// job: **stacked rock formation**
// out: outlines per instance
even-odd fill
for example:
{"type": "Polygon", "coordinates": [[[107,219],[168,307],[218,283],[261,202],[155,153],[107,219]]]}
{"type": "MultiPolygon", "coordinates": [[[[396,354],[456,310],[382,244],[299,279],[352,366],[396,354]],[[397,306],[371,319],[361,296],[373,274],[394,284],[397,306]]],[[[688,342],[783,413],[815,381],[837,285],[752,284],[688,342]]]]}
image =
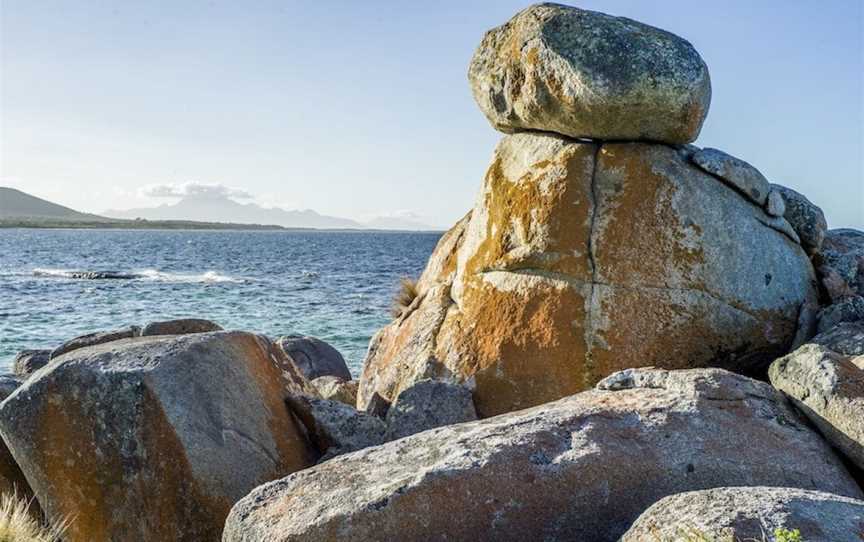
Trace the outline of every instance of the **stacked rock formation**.
{"type": "Polygon", "coordinates": [[[692,147],[710,106],[710,84],[707,66],[689,42],[667,32],[627,19],[558,5],[544,4],[530,7],[485,35],[471,63],[468,76],[476,102],[494,127],[506,133],[496,149],[474,209],[441,239],[418,284],[418,298],[372,340],[359,385],[358,406],[365,409],[375,394],[391,401],[414,382],[431,377],[473,382],[478,415],[489,416],[546,402],[589,388],[610,373],[636,365],[677,369],[712,365],[748,374],[764,374],[768,363],[812,332],[810,323],[798,320],[816,300],[814,272],[797,230],[788,220],[783,193],[750,164],[717,150],[692,147]]]}

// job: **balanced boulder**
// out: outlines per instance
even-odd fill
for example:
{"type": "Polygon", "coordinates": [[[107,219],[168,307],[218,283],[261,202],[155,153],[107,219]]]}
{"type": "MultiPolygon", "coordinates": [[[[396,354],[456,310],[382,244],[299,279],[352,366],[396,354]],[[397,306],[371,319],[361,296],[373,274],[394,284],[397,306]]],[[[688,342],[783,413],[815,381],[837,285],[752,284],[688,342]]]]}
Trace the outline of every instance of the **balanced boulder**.
{"type": "Polygon", "coordinates": [[[816,298],[814,271],[804,250],[775,223],[792,230],[783,217],[771,217],[734,188],[702,170],[670,146],[635,143],[587,143],[549,134],[516,134],[502,138],[468,222],[460,222],[430,258],[430,262],[452,261],[423,276],[416,303],[372,339],[360,381],[358,406],[364,409],[374,392],[393,402],[401,391],[423,378],[476,379],[475,404],[481,418],[542,403],[586,389],[608,374],[637,364],[673,368],[716,366],[759,375],[794,342],[802,305],[816,298]]]}
{"type": "Polygon", "coordinates": [[[509,133],[526,130],[554,132],[572,137],[611,140],[649,140],[680,144],[695,140],[709,109],[711,90],[708,68],[690,43],[668,32],[628,19],[556,4],[538,4],[523,10],[503,25],[487,32],[472,59],[468,75],[475,100],[494,128],[509,133]]]}
{"type": "Polygon", "coordinates": [[[179,336],[133,338],[76,350],[57,359],[28,380],[0,405],[0,431],[50,519],[70,519],[70,528],[64,539],[70,542],[178,540],[219,540],[224,520],[232,504],[256,486],[314,464],[316,457],[301,428],[284,404],[289,392],[298,391],[286,380],[266,338],[243,332],[219,332],[179,336]]]}
{"type": "Polygon", "coordinates": [[[864,523],[864,501],[823,492],[783,487],[727,487],[684,493],[667,497],[654,504],[644,512],[622,538],[620,542],[731,540],[739,541],[761,541],[765,540],[815,542],[861,542],[864,523]],[[797,538],[792,538],[794,531],[798,532],[797,538]]]}
{"type": "Polygon", "coordinates": [[[819,490],[861,499],[861,491],[826,443],[799,418],[780,393],[769,385],[718,369],[670,371],[634,370],[595,389],[541,406],[480,421],[443,427],[339,457],[258,488],[235,505],[226,522],[223,542],[365,540],[489,540],[506,541],[543,540],[616,541],[645,509],[661,498],[686,491],[730,485],[765,485],[819,490]]]}
{"type": "Polygon", "coordinates": [[[279,338],[276,342],[293,361],[307,379],[312,380],[322,376],[334,376],[346,380],[351,380],[351,374],[341,353],[329,344],[315,337],[296,335],[287,335],[279,338]]]}

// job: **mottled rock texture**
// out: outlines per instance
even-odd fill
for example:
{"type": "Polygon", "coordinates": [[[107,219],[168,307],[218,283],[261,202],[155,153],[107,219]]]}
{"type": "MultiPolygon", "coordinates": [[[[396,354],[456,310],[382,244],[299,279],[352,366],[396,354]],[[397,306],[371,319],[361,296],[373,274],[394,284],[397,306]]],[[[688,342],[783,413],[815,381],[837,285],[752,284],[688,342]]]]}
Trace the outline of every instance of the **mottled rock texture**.
{"type": "Polygon", "coordinates": [[[840,324],[834,328],[819,334],[810,341],[815,344],[823,345],[838,353],[849,356],[855,356],[864,355],[864,321],[857,322],[845,322],[840,324]]]}
{"type": "Polygon", "coordinates": [[[769,371],[771,383],[790,397],[796,405],[820,430],[829,441],[860,468],[864,470],[864,369],[864,357],[853,358],[835,352],[822,345],[807,344],[771,364],[769,371]]]}
{"type": "MultiPolygon", "coordinates": [[[[23,473],[6,445],[4,440],[0,439],[0,494],[16,494],[27,501],[33,499],[33,493],[23,473]]],[[[16,390],[22,383],[21,379],[13,375],[0,375],[0,401],[4,400],[16,390]]],[[[39,504],[34,501],[31,506],[31,512],[38,516],[39,510],[39,504]]]]}
{"type": "Polygon", "coordinates": [[[141,328],[137,326],[128,326],[128,327],[115,330],[96,332],[77,337],[68,341],[51,351],[49,359],[53,359],[71,351],[78,349],[107,343],[123,339],[135,337],[141,335],[141,328]]]}
{"type": "Polygon", "coordinates": [[[864,296],[864,232],[851,229],[834,229],[827,232],[822,249],[817,259],[819,263],[818,270],[822,283],[830,298],[834,302],[857,295],[864,296]]]}
{"type": "Polygon", "coordinates": [[[827,223],[823,211],[803,195],[787,187],[772,183],[771,188],[782,195],[785,203],[785,211],[784,216],[798,235],[805,250],[811,255],[820,252],[827,230],[827,223]]]}
{"type": "Polygon", "coordinates": [[[384,441],[385,423],[380,418],[357,410],[353,407],[340,402],[301,395],[289,397],[288,404],[293,412],[305,426],[311,440],[322,455],[321,460],[327,460],[338,455],[377,445],[384,441]]]}
{"type": "Polygon", "coordinates": [[[661,498],[686,491],[732,485],[764,485],[815,489],[860,499],[861,492],[827,444],[801,420],[780,393],[769,385],[717,369],[677,371],[641,370],[613,380],[616,390],[600,389],[581,393],[549,404],[480,421],[439,428],[337,458],[256,489],[234,507],[226,523],[224,542],[439,540],[543,540],[616,541],[645,509],[661,498]]]}
{"type": "MultiPolygon", "coordinates": [[[[745,161],[713,148],[705,148],[693,154],[691,160],[702,169],[727,183],[758,205],[766,205],[770,189],[770,185],[766,178],[754,167],[745,161]]],[[[773,216],[782,216],[783,213],[774,213],[773,216]]]]}
{"type": "Polygon", "coordinates": [[[773,535],[776,529],[798,530],[803,542],[861,542],[864,524],[864,501],[823,492],[781,487],[728,487],[684,493],[664,498],[645,511],[622,538],[620,542],[666,542],[691,540],[750,541],[774,540],[773,535]]]}
{"type": "Polygon", "coordinates": [[[835,303],[822,308],[818,314],[818,321],[817,332],[821,333],[829,330],[844,322],[849,322],[864,321],[864,297],[856,295],[841,299],[835,303]]]}
{"type": "Polygon", "coordinates": [[[679,369],[709,365],[760,374],[773,359],[786,353],[795,338],[801,307],[816,298],[813,270],[807,255],[789,236],[765,224],[770,217],[733,188],[695,166],[672,147],[637,143],[592,144],[546,134],[518,134],[504,137],[497,149],[471,217],[458,223],[435,250],[411,308],[373,337],[360,380],[358,406],[364,409],[374,392],[391,401],[414,382],[427,378],[476,381],[475,405],[481,417],[536,405],[589,388],[606,375],[637,364],[679,369]]]}
{"type": "Polygon", "coordinates": [[[419,382],[401,392],[388,411],[386,418],[387,427],[386,440],[393,440],[438,427],[477,420],[477,416],[472,397],[472,392],[468,387],[439,380],[428,379],[419,382]]]}
{"type": "Polygon", "coordinates": [[[277,343],[294,362],[304,376],[310,380],[323,376],[334,376],[346,380],[351,380],[351,375],[343,356],[333,347],[327,343],[314,337],[297,335],[289,335],[278,338],[277,343]]]}
{"type": "Polygon", "coordinates": [[[74,351],[54,360],[26,382],[0,405],[0,431],[50,519],[72,518],[66,542],[175,540],[180,541],[218,540],[227,514],[234,502],[257,486],[313,464],[317,457],[284,401],[293,386],[285,380],[267,339],[243,332],[218,332],[180,336],[132,338],[74,351]]]}
{"type": "Polygon", "coordinates": [[[786,208],[785,201],[781,192],[773,189],[768,194],[766,205],[766,211],[770,216],[785,217],[786,208]]]}
{"type": "Polygon", "coordinates": [[[23,377],[28,376],[48,363],[51,354],[51,350],[37,349],[35,350],[24,350],[18,353],[13,363],[13,373],[18,376],[23,377]]]}
{"type": "Polygon", "coordinates": [[[708,68],[689,42],[668,32],[628,19],[556,4],[538,4],[525,9],[503,25],[487,32],[472,59],[468,75],[475,100],[494,128],[507,133],[527,130],[553,132],[573,137],[609,140],[648,140],[684,144],[696,139],[709,109],[711,90],[708,68]]]}
{"type": "Polygon", "coordinates": [[[152,322],[144,326],[141,332],[141,336],[178,335],[221,331],[222,327],[215,323],[205,319],[189,318],[152,322]]]}
{"type": "Polygon", "coordinates": [[[318,396],[324,399],[338,401],[347,405],[356,406],[358,382],[351,380],[346,380],[333,376],[321,376],[311,381],[310,383],[317,393],[318,396]]]}

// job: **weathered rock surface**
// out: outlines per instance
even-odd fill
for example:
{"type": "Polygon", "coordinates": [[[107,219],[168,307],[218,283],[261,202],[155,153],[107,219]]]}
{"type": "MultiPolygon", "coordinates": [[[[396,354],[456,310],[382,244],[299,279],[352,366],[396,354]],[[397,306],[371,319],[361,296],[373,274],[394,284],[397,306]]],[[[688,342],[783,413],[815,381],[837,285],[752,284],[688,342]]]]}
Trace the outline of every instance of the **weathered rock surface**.
{"type": "Polygon", "coordinates": [[[848,356],[855,356],[864,355],[864,321],[857,322],[848,322],[842,323],[830,330],[819,334],[810,341],[815,344],[823,345],[836,352],[848,356]]]}
{"type": "Polygon", "coordinates": [[[336,456],[383,443],[385,436],[385,423],[378,417],[357,410],[353,407],[340,402],[301,395],[289,397],[288,403],[293,413],[299,418],[306,428],[313,443],[322,455],[321,460],[324,461],[336,456]]]}
{"type": "Polygon", "coordinates": [[[13,363],[13,373],[18,376],[25,377],[46,365],[50,359],[51,354],[51,350],[39,349],[28,349],[18,353],[13,363]]]}
{"type": "Polygon", "coordinates": [[[663,497],[691,490],[731,485],[766,485],[819,490],[861,499],[861,492],[827,444],[799,418],[780,393],[766,384],[717,369],[677,371],[639,370],[609,380],[618,391],[599,389],[578,394],[553,403],[476,422],[443,427],[339,457],[261,487],[236,504],[227,520],[223,542],[363,540],[544,540],[615,541],[646,508],[663,497]]]}
{"type": "Polygon", "coordinates": [[[185,541],[218,540],[231,504],[257,486],[313,464],[317,458],[302,430],[283,402],[291,388],[270,350],[270,342],[258,336],[237,331],[165,337],[146,337],[121,340],[68,353],[26,381],[0,407],[0,431],[50,519],[72,518],[67,542],[179,540],[185,541]]]}
{"type": "MultiPolygon", "coordinates": [[[[0,494],[15,494],[26,500],[30,500],[34,497],[30,486],[8,448],[4,440],[0,439],[0,494]]],[[[21,379],[13,375],[0,375],[0,401],[4,400],[16,390],[22,383],[21,379]]],[[[38,503],[32,502],[30,511],[37,515],[39,508],[38,503]]]]}
{"type": "Polygon", "coordinates": [[[784,217],[786,210],[785,201],[781,192],[773,189],[771,189],[768,194],[766,205],[766,211],[769,215],[779,217],[784,217]]]}
{"type": "Polygon", "coordinates": [[[77,337],[68,341],[51,351],[49,359],[53,359],[67,353],[78,349],[107,343],[123,339],[140,336],[141,332],[141,328],[137,326],[127,326],[129,327],[108,331],[96,332],[77,337]]]}
{"type": "MultiPolygon", "coordinates": [[[[754,167],[745,161],[730,155],[720,150],[711,148],[705,148],[693,154],[691,158],[693,162],[705,171],[721,179],[740,192],[756,204],[762,206],[766,204],[770,189],[770,185],[766,178],[754,167]]],[[[773,216],[783,216],[779,213],[773,216]]]]}
{"type": "Polygon", "coordinates": [[[475,100],[494,128],[507,133],[528,130],[553,132],[573,137],[609,140],[648,140],[672,143],[687,143],[696,139],[709,109],[711,92],[708,68],[690,43],[668,32],[628,19],[556,4],[538,4],[525,9],[503,25],[487,32],[472,59],[468,75],[475,100]]]}
{"type": "Polygon", "coordinates": [[[289,335],[278,338],[276,342],[293,361],[307,379],[311,380],[323,376],[335,376],[345,380],[351,380],[351,375],[343,356],[333,347],[327,343],[314,337],[297,335],[289,335]]]}
{"type": "Polygon", "coordinates": [[[827,223],[823,211],[803,195],[787,187],[772,183],[771,189],[780,193],[783,197],[785,204],[785,210],[784,217],[792,226],[798,235],[805,250],[811,255],[819,252],[826,235],[827,223]]]}
{"type": "Polygon", "coordinates": [[[727,487],[684,493],[664,498],[645,511],[622,538],[621,542],[673,541],[682,540],[764,540],[766,535],[771,540],[776,529],[799,530],[802,542],[860,542],[864,517],[864,501],[823,492],[781,487],[727,487]],[[689,534],[693,538],[684,538],[689,534]]]}
{"type": "Polygon", "coordinates": [[[864,320],[864,297],[856,295],[844,298],[831,305],[824,307],[819,311],[817,332],[821,333],[829,330],[844,322],[852,322],[864,320]]]}
{"type": "Polygon", "coordinates": [[[310,383],[320,397],[324,399],[336,401],[355,407],[356,405],[358,382],[351,380],[346,380],[333,376],[321,376],[311,381],[310,383]]]}
{"type": "Polygon", "coordinates": [[[833,302],[839,301],[845,298],[857,295],[864,296],[864,232],[851,229],[834,229],[827,232],[819,258],[818,270],[822,283],[833,302]]]}
{"type": "Polygon", "coordinates": [[[141,331],[141,336],[180,335],[221,331],[222,327],[215,323],[205,319],[187,318],[185,319],[180,319],[152,322],[146,325],[141,331]]]}
{"type": "MultiPolygon", "coordinates": [[[[864,470],[864,371],[864,367],[856,365],[855,360],[817,344],[808,344],[774,362],[769,369],[770,382],[778,389],[786,393],[832,444],[860,468],[864,470]]],[[[864,365],[864,358],[859,357],[857,363],[864,365]]]]}
{"type": "Polygon", "coordinates": [[[787,236],[763,224],[765,212],[667,146],[643,144],[591,144],[546,134],[515,134],[501,140],[470,219],[449,234],[460,241],[439,246],[431,261],[455,261],[450,272],[433,272],[438,281],[428,280],[411,309],[373,337],[360,380],[358,407],[364,408],[375,391],[391,402],[404,389],[423,378],[476,379],[475,404],[481,418],[546,402],[589,388],[602,377],[635,363],[674,369],[709,365],[760,374],[793,343],[802,304],[816,298],[812,265],[803,250],[787,236]]]}
{"type": "Polygon", "coordinates": [[[438,427],[477,420],[477,415],[473,402],[471,390],[466,386],[430,379],[421,381],[402,391],[388,411],[386,418],[387,427],[386,440],[393,440],[438,427]]]}

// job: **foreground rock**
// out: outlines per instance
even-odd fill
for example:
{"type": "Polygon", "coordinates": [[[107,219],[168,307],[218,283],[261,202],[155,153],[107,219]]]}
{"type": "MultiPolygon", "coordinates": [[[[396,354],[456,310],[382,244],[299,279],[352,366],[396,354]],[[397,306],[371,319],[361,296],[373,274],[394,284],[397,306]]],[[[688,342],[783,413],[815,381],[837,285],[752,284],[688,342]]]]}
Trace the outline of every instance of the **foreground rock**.
{"type": "Polygon", "coordinates": [[[337,350],[327,343],[314,337],[295,335],[289,335],[278,338],[277,343],[293,361],[307,379],[312,380],[322,376],[334,376],[347,381],[351,381],[351,375],[343,356],[337,350]]]}
{"type": "Polygon", "coordinates": [[[286,381],[266,339],[242,331],[128,339],[70,352],[27,381],[0,406],[0,431],[50,518],[72,518],[67,542],[101,541],[218,540],[230,505],[256,486],[313,464],[316,458],[301,430],[283,403],[293,385],[286,381]]]}
{"type": "Polygon", "coordinates": [[[353,407],[356,406],[358,381],[346,380],[333,376],[322,376],[311,381],[311,385],[316,391],[318,396],[324,399],[337,401],[353,407]]]}
{"type": "Polygon", "coordinates": [[[861,542],[862,526],[864,522],[864,501],[822,492],[781,487],[728,487],[679,494],[662,499],[645,511],[622,538],[620,542],[633,542],[687,540],[765,540],[766,534],[771,541],[776,530],[800,531],[800,540],[808,542],[861,542]],[[681,538],[688,534],[692,538],[681,538]]]}
{"type": "Polygon", "coordinates": [[[17,355],[13,363],[13,373],[18,376],[22,377],[26,377],[47,364],[50,359],[51,350],[24,350],[17,355]]]}
{"type": "Polygon", "coordinates": [[[203,333],[217,331],[221,331],[222,327],[211,321],[203,319],[188,318],[184,319],[180,319],[152,322],[146,325],[141,331],[141,336],[180,335],[186,334],[203,333]]]}
{"type": "Polygon", "coordinates": [[[802,306],[816,298],[814,270],[803,248],[770,223],[789,224],[782,217],[771,217],[734,188],[707,173],[671,147],[635,143],[591,144],[545,134],[519,134],[505,137],[498,146],[470,220],[447,237],[458,241],[440,245],[429,262],[455,261],[453,266],[438,265],[437,283],[424,273],[424,284],[411,308],[373,338],[360,381],[358,404],[363,409],[376,391],[390,402],[413,383],[426,378],[476,379],[475,404],[481,418],[546,402],[589,388],[603,377],[634,362],[667,368],[714,366],[761,375],[771,361],[786,353],[795,338],[802,306]]]}
{"type": "Polygon", "coordinates": [[[96,332],[77,337],[66,342],[53,350],[50,355],[49,359],[53,359],[72,351],[79,349],[129,338],[140,336],[141,332],[141,328],[137,326],[128,326],[128,327],[115,330],[96,332]]]}
{"type": "Polygon", "coordinates": [[[579,138],[649,140],[673,143],[686,143],[696,139],[709,109],[711,91],[708,68],[690,43],[670,33],[632,20],[556,4],[538,4],[522,11],[505,24],[486,33],[472,60],[468,76],[475,100],[494,128],[509,133],[525,130],[548,131],[579,138]]]}
{"type": "Polygon", "coordinates": [[[439,428],[337,458],[256,489],[234,507],[225,525],[224,542],[355,540],[579,540],[583,542],[615,541],[648,506],[667,495],[722,485],[765,485],[814,489],[860,498],[861,492],[827,444],[801,421],[779,392],[768,385],[716,369],[682,371],[640,370],[614,376],[596,389],[534,408],[476,422],[439,428]]]}
{"type": "Polygon", "coordinates": [[[798,235],[805,250],[812,255],[820,252],[827,230],[827,223],[823,211],[803,195],[787,187],[772,183],[771,188],[782,195],[785,203],[785,211],[784,216],[798,235]]]}
{"type": "Polygon", "coordinates": [[[431,379],[421,381],[402,391],[387,413],[386,419],[387,425],[386,441],[393,440],[434,428],[477,420],[477,414],[473,403],[471,390],[461,385],[431,379]]]}
{"type": "MultiPolygon", "coordinates": [[[[26,500],[32,500],[33,493],[27,481],[4,441],[0,438],[0,494],[14,494],[26,500]]],[[[16,390],[22,383],[20,379],[10,375],[0,375],[0,401],[4,400],[16,390]]],[[[39,504],[34,502],[31,506],[31,511],[38,515],[39,504]]]]}
{"type": "Polygon", "coordinates": [[[821,345],[807,344],[792,353],[774,362],[769,369],[771,384],[786,393],[832,444],[860,468],[864,470],[864,369],[864,357],[852,358],[836,353],[821,345]]]}
{"type": "Polygon", "coordinates": [[[822,283],[833,302],[837,302],[852,296],[864,296],[864,232],[851,229],[835,229],[828,231],[818,260],[820,264],[818,268],[822,283]]]}

